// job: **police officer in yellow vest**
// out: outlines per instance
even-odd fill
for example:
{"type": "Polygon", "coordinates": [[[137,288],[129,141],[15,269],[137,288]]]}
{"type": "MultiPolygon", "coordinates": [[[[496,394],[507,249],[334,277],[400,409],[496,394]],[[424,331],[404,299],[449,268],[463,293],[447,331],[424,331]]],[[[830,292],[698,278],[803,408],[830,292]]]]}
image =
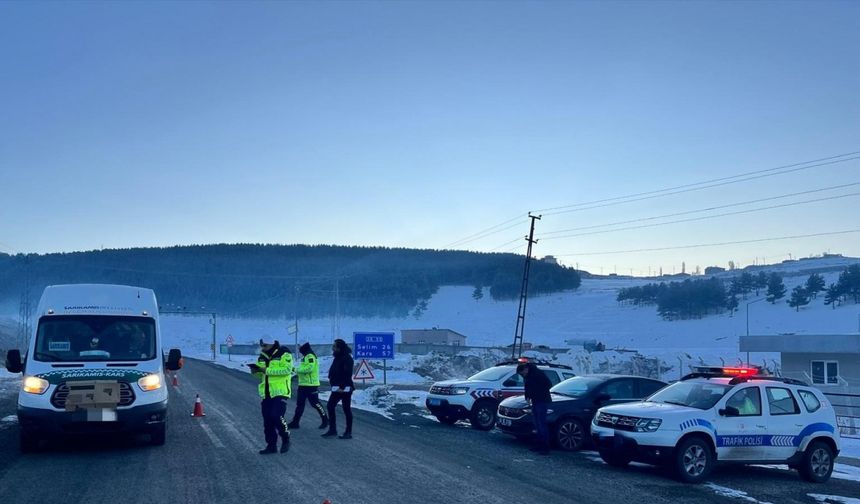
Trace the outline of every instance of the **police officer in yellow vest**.
{"type": "Polygon", "coordinates": [[[303,357],[297,370],[298,380],[298,393],[297,402],[293,418],[287,426],[294,429],[299,428],[299,423],[304,411],[306,399],[316,409],[321,419],[321,424],[318,429],[324,429],[328,427],[328,418],[324,409],[320,402],[319,398],[318,389],[320,384],[319,377],[319,364],[318,359],[311,347],[309,343],[305,342],[299,349],[303,357]]]}
{"type": "Polygon", "coordinates": [[[276,339],[272,344],[267,344],[260,339],[261,351],[256,364],[249,365],[253,375],[258,377],[261,381],[258,387],[259,394],[262,400],[261,407],[264,424],[264,431],[266,447],[258,453],[263,454],[272,454],[277,452],[277,442],[279,434],[282,441],[280,452],[285,453],[289,450],[290,442],[290,434],[284,416],[286,412],[287,401],[291,394],[291,380],[293,372],[293,362],[292,355],[287,347],[282,347],[276,339]]]}

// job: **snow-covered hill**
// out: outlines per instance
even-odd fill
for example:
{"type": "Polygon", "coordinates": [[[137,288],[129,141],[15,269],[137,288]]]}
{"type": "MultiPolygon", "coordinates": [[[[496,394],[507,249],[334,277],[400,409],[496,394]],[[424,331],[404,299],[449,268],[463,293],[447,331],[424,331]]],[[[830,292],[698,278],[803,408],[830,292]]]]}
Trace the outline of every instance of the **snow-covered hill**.
{"type": "MultiPolygon", "coordinates": [[[[764,296],[741,299],[738,311],[691,320],[665,321],[659,317],[654,306],[632,306],[616,303],[616,296],[620,288],[649,283],[641,279],[586,279],[577,291],[533,298],[529,299],[524,340],[556,348],[573,347],[575,355],[581,348],[565,343],[570,340],[595,339],[604,343],[608,349],[630,349],[673,366],[681,362],[719,362],[720,358],[732,363],[743,357],[738,351],[739,336],[746,333],[747,304],[764,296]]],[[[495,301],[486,296],[478,301],[472,299],[472,287],[442,287],[430,301],[426,310],[419,318],[344,318],[339,321],[341,337],[350,341],[352,331],[393,331],[399,336],[401,330],[432,327],[449,328],[466,335],[468,346],[503,346],[512,343],[518,301],[495,301]]],[[[848,333],[857,332],[860,321],[860,305],[845,305],[834,309],[823,304],[823,294],[798,312],[788,306],[784,299],[774,304],[763,301],[749,305],[749,330],[751,334],[793,333],[797,334],[848,333]]],[[[212,328],[206,318],[165,316],[162,325],[169,343],[178,345],[190,354],[211,355],[212,328]]],[[[285,330],[292,320],[255,320],[218,318],[218,338],[220,344],[230,333],[238,343],[253,342],[260,338],[292,341],[285,330]]],[[[860,260],[838,257],[788,262],[761,268],[784,274],[788,293],[796,285],[802,284],[810,271],[822,271],[827,283],[835,282],[841,268],[860,260]]],[[[333,336],[334,320],[328,319],[299,320],[300,340],[324,343],[330,342],[333,336]]],[[[592,356],[594,364],[625,358],[617,352],[603,352],[592,356]]],[[[759,359],[774,359],[776,355],[759,355],[759,359]]],[[[729,276],[740,272],[725,272],[720,276],[729,276]]]]}

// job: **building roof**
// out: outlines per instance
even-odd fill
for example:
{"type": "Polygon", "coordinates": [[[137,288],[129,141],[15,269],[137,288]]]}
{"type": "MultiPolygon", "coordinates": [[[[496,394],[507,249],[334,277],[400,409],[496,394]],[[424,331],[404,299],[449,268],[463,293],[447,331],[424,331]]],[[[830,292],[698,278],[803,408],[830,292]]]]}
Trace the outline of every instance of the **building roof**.
{"type": "Polygon", "coordinates": [[[453,330],[441,328],[433,328],[431,329],[405,329],[401,330],[402,333],[409,332],[445,332],[452,333],[465,338],[466,336],[453,330]]]}
{"type": "Polygon", "coordinates": [[[740,336],[740,352],[769,352],[792,353],[860,353],[860,334],[839,334],[831,335],[809,334],[781,334],[777,335],[760,335],[740,336]]]}

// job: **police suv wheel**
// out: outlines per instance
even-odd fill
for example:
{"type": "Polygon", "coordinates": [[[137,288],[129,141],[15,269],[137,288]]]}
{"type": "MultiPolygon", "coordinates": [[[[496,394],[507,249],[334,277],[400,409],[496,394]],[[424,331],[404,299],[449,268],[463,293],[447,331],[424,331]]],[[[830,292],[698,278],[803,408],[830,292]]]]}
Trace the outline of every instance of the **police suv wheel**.
{"type": "Polygon", "coordinates": [[[497,405],[486,401],[475,404],[473,409],[470,421],[473,428],[485,431],[490,430],[494,427],[496,420],[497,405]]]}
{"type": "Polygon", "coordinates": [[[833,450],[825,442],[819,441],[814,441],[809,445],[799,466],[798,470],[802,478],[808,481],[816,483],[822,483],[828,481],[833,471],[834,461],[833,450]]]}
{"type": "Polygon", "coordinates": [[[701,483],[710,473],[714,464],[714,457],[710,447],[706,441],[698,436],[685,439],[675,450],[675,470],[676,474],[681,481],[689,483],[701,483]]]}
{"type": "Polygon", "coordinates": [[[609,449],[600,449],[598,452],[602,460],[607,464],[613,467],[624,468],[631,462],[631,457],[609,449]]]}
{"type": "Polygon", "coordinates": [[[556,423],[555,434],[555,440],[558,447],[565,451],[577,451],[581,449],[585,440],[585,431],[581,422],[573,418],[565,418],[556,423]]]}

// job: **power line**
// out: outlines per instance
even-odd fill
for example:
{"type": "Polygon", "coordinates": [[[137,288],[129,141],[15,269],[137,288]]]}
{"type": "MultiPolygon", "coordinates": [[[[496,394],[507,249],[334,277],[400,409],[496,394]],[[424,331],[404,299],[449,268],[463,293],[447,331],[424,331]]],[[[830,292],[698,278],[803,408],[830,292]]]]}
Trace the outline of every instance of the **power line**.
{"type": "Polygon", "coordinates": [[[704,182],[644,193],[639,194],[558,207],[551,209],[542,210],[544,215],[555,215],[606,207],[664,197],[749,181],[769,177],[786,174],[818,167],[831,165],[860,159],[860,155],[847,158],[788,169],[781,167],[784,171],[747,176],[747,174],[713,180],[717,183],[704,182]]]}
{"type": "Polygon", "coordinates": [[[708,207],[699,209],[647,217],[614,222],[559,230],[546,232],[542,233],[543,239],[549,239],[546,235],[552,235],[574,231],[580,231],[633,223],[691,214],[722,209],[768,201],[832,190],[845,188],[860,185],[860,182],[834,186],[811,190],[746,201],[723,205],[708,207]]]}
{"type": "MultiPolygon", "coordinates": [[[[860,150],[846,153],[767,169],[752,171],[731,176],[713,179],[656,190],[597,200],[586,202],[547,208],[535,211],[547,215],[555,215],[628,203],[657,198],[732,184],[824,166],[860,159],[860,150]]],[[[522,218],[522,213],[521,215],[477,232],[442,247],[447,248],[464,245],[515,227],[518,223],[510,224],[522,218]]],[[[501,245],[492,250],[505,246],[501,245]]]]}
{"type": "Polygon", "coordinates": [[[697,248],[730,245],[754,243],[795,239],[856,233],[860,232],[860,229],[847,230],[800,235],[776,237],[748,240],[700,244],[676,246],[653,248],[648,248],[614,251],[556,254],[558,256],[590,256],[659,251],[697,248]]]}
{"type": "Polygon", "coordinates": [[[567,235],[546,237],[541,238],[544,240],[560,239],[600,234],[639,229],[681,223],[691,222],[729,216],[745,214],[780,208],[792,207],[799,205],[845,198],[860,195],[860,192],[846,194],[816,199],[757,208],[711,215],[690,218],[664,222],[604,230],[592,231],[567,235]]]}
{"type": "Polygon", "coordinates": [[[860,150],[848,153],[832,156],[766,169],[753,171],[725,177],[661,189],[615,197],[574,204],[565,205],[537,210],[547,212],[563,209],[613,201],[654,194],[681,189],[739,178],[751,175],[787,169],[809,164],[832,160],[860,154],[860,150]]]}
{"type": "Polygon", "coordinates": [[[509,241],[497,246],[490,250],[490,252],[493,252],[524,239],[523,237],[519,237],[517,238],[509,241]]]}
{"type": "Polygon", "coordinates": [[[503,252],[506,253],[511,253],[516,251],[526,246],[526,244],[524,243],[522,244],[512,248],[505,251],[503,252]]]}
{"type": "Polygon", "coordinates": [[[514,226],[509,226],[504,229],[500,229],[493,231],[497,228],[507,225],[515,221],[521,220],[521,219],[528,214],[522,214],[498,224],[489,227],[453,242],[444,246],[443,249],[447,249],[456,246],[462,245],[507,229],[514,226]]]}

